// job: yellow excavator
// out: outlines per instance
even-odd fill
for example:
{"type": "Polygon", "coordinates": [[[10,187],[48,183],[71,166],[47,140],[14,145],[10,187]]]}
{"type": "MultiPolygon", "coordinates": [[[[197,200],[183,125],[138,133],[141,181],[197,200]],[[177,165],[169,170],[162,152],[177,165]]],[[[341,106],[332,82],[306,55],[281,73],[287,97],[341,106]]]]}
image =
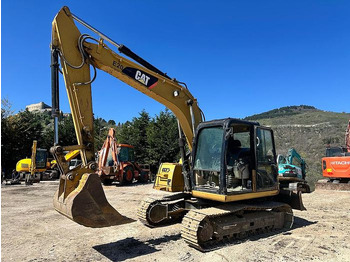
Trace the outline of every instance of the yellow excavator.
{"type": "MultiPolygon", "coordinates": [[[[32,182],[39,182],[40,180],[53,179],[58,178],[58,172],[56,169],[56,160],[49,161],[47,149],[37,148],[37,142],[35,139],[33,142],[31,158],[26,158],[19,160],[16,164],[16,168],[12,175],[12,179],[10,180],[10,184],[15,184],[20,183],[20,180],[25,180],[27,184],[32,184],[32,182]],[[35,159],[35,162],[32,160],[35,159]],[[31,164],[34,163],[34,165],[31,164]]],[[[71,161],[74,157],[78,156],[80,152],[79,150],[72,150],[65,155],[65,159],[67,162],[71,161]]]]}
{"type": "Polygon", "coordinates": [[[33,139],[33,143],[31,153],[31,158],[26,158],[19,160],[16,164],[16,168],[13,173],[11,180],[5,181],[10,184],[20,184],[20,180],[25,180],[26,185],[30,185],[34,182],[40,182],[42,174],[48,170],[50,170],[50,163],[47,159],[47,150],[45,149],[37,148],[37,141],[33,139]]]}
{"type": "MultiPolygon", "coordinates": [[[[63,7],[55,17],[52,25],[51,60],[53,105],[57,105],[59,64],[60,61],[73,119],[78,145],[68,146],[55,145],[51,149],[61,173],[59,188],[54,197],[54,205],[56,210],[79,224],[90,227],[105,227],[133,222],[133,220],[122,215],[109,204],[105,196],[94,159],[94,139],[91,85],[96,76],[96,68],[104,71],[166,106],[174,113],[178,120],[182,175],[181,184],[181,192],[174,193],[162,198],[152,198],[142,201],[138,214],[140,221],[150,227],[154,227],[182,221],[182,236],[188,244],[200,250],[207,250],[224,240],[229,240],[276,229],[289,229],[293,223],[293,209],[305,210],[301,198],[301,192],[286,189],[280,190],[273,132],[270,128],[261,126],[256,122],[250,122],[231,118],[209,121],[204,121],[204,116],[195,99],[185,84],[167,75],[137,55],[124,45],[118,44],[70,12],[69,7],[63,7]],[[82,165],[70,171],[62,152],[79,148],[82,161],[82,165]],[[74,22],[76,21],[98,35],[99,39],[86,34],[81,34],[74,22]],[[105,42],[115,46],[123,56],[110,49],[105,42]],[[191,152],[185,153],[185,142],[191,152]],[[93,70],[93,77],[90,76],[90,66],[93,70]]],[[[160,174],[165,179],[171,180],[172,174],[180,164],[170,164],[162,167],[160,174]]],[[[168,181],[170,185],[178,188],[178,184],[168,181]]]]}

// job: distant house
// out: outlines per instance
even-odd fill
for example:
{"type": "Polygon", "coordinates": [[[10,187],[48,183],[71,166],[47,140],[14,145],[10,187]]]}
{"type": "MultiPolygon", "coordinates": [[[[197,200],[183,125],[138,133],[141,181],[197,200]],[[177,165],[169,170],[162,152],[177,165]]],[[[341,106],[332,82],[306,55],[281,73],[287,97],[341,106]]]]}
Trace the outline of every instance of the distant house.
{"type": "MultiPolygon", "coordinates": [[[[53,108],[43,102],[39,102],[39,103],[27,105],[26,108],[29,112],[37,113],[41,113],[46,112],[51,113],[52,109],[53,108]]],[[[61,111],[60,110],[60,114],[63,114],[63,117],[66,117],[70,115],[70,113],[64,113],[61,111]]]]}
{"type": "Polygon", "coordinates": [[[51,112],[52,110],[52,108],[48,105],[43,102],[39,102],[39,103],[27,105],[26,108],[28,111],[33,112],[51,112]]]}

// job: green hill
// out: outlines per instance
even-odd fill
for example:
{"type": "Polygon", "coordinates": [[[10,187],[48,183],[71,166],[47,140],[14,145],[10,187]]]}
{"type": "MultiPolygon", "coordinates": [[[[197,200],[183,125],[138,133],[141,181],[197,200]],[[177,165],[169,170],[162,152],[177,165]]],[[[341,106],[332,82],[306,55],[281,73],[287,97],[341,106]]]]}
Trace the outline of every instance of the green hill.
{"type": "Polygon", "coordinates": [[[319,111],[321,111],[312,106],[302,105],[298,106],[289,106],[271,110],[269,111],[247,117],[246,116],[246,120],[255,120],[271,118],[283,117],[301,114],[301,113],[319,111]]]}
{"type": "Polygon", "coordinates": [[[289,148],[294,147],[307,163],[307,179],[311,186],[313,187],[315,181],[322,178],[321,159],[325,153],[325,148],[328,144],[336,146],[345,145],[345,131],[350,117],[350,113],[339,113],[323,111],[311,106],[300,105],[302,106],[295,106],[285,107],[254,115],[245,118],[245,120],[258,121],[261,125],[270,126],[274,131],[277,154],[286,154],[289,148]]]}

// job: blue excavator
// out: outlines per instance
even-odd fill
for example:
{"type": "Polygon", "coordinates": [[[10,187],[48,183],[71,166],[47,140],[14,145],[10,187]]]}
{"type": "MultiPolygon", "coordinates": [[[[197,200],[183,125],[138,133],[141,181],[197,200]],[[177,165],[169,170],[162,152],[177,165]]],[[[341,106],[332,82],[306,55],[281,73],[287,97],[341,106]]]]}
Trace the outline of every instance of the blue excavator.
{"type": "Polygon", "coordinates": [[[286,156],[282,155],[278,155],[277,160],[280,185],[283,187],[292,188],[296,187],[303,192],[308,193],[310,192],[310,188],[305,179],[306,175],[306,162],[294,148],[290,148],[286,156]]]}

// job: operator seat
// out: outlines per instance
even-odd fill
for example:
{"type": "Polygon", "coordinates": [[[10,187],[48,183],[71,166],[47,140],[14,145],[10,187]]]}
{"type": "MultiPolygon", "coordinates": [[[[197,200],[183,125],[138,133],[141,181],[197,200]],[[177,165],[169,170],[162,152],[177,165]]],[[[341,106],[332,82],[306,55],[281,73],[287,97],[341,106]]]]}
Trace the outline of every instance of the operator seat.
{"type": "Polygon", "coordinates": [[[229,138],[228,142],[227,157],[227,164],[231,166],[234,164],[234,161],[239,159],[239,156],[242,150],[241,147],[241,142],[238,140],[232,139],[234,138],[229,138]]]}

